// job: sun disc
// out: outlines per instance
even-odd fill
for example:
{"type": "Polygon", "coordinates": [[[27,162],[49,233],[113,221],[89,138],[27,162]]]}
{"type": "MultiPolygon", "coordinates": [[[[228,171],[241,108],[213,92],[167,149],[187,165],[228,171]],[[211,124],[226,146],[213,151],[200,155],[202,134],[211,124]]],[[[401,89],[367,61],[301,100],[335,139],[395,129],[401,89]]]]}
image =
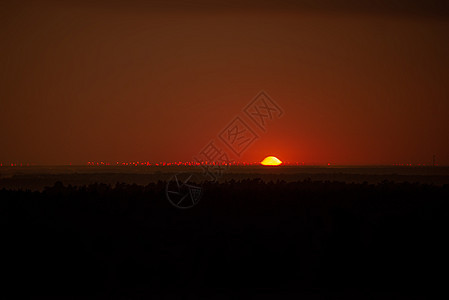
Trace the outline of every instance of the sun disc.
{"type": "Polygon", "coordinates": [[[262,165],[267,166],[276,166],[282,164],[282,161],[277,158],[278,157],[272,156],[267,156],[261,163],[262,165]]]}

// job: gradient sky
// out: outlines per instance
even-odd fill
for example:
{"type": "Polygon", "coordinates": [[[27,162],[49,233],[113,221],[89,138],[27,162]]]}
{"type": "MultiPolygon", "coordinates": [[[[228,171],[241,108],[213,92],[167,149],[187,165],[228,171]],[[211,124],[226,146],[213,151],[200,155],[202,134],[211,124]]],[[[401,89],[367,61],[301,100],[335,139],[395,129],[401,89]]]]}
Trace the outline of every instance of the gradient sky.
{"type": "Polygon", "coordinates": [[[311,163],[361,164],[431,163],[433,153],[440,164],[449,164],[449,5],[444,1],[329,1],[24,1],[1,1],[0,6],[0,110],[0,163],[84,164],[88,161],[189,161],[234,118],[243,114],[242,109],[263,89],[283,108],[284,116],[271,122],[266,133],[254,128],[260,138],[250,145],[238,160],[259,161],[268,155],[275,155],[283,160],[311,163]]]}

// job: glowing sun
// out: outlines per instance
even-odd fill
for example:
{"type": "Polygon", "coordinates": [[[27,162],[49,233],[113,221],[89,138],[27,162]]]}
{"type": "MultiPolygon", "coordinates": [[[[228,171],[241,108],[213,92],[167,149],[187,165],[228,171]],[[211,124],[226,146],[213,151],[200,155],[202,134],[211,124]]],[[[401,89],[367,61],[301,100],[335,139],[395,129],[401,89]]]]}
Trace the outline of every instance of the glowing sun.
{"type": "Polygon", "coordinates": [[[282,161],[277,158],[278,157],[272,156],[267,156],[261,163],[262,165],[267,166],[276,166],[282,164],[282,161]]]}

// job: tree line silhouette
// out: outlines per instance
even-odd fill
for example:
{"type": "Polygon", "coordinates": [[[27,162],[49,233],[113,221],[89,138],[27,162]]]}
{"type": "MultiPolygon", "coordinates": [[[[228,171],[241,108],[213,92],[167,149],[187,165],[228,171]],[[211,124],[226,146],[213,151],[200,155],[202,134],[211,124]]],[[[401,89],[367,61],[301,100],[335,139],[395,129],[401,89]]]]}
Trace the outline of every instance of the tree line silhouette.
{"type": "Polygon", "coordinates": [[[188,210],[175,209],[167,200],[165,193],[166,182],[161,181],[144,186],[125,184],[108,185],[99,183],[86,186],[66,186],[59,181],[40,192],[25,190],[0,190],[0,215],[2,234],[4,293],[24,294],[37,297],[118,297],[204,294],[211,296],[221,292],[231,297],[237,293],[259,294],[270,293],[286,294],[376,292],[416,293],[439,289],[446,284],[449,248],[447,244],[449,185],[437,186],[415,183],[397,183],[386,181],[377,184],[312,181],[285,182],[281,181],[264,182],[258,178],[220,183],[207,182],[203,184],[203,197],[197,206],[188,210]]]}

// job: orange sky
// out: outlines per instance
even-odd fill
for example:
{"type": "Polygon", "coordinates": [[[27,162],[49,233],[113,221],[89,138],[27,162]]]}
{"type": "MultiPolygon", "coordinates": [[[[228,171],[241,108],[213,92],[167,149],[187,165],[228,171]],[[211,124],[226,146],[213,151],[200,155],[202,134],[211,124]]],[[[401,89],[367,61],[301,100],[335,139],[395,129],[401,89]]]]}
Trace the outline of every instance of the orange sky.
{"type": "Polygon", "coordinates": [[[160,1],[150,3],[135,1],[70,1],[63,4],[53,1],[1,4],[0,11],[0,99],[2,116],[0,120],[0,163],[15,162],[43,164],[83,164],[89,161],[189,161],[210,141],[216,139],[225,126],[237,116],[244,116],[242,109],[263,89],[281,106],[284,114],[269,124],[265,133],[254,127],[259,138],[243,152],[239,160],[259,161],[268,155],[277,155],[281,160],[311,163],[363,164],[430,163],[435,153],[440,164],[449,164],[449,34],[448,11],[440,1],[432,1],[430,8],[422,1],[409,6],[403,0],[404,9],[381,2],[383,6],[352,6],[353,1],[343,1],[341,6],[332,5],[333,1],[319,1],[315,4],[294,5],[288,1],[273,2],[265,1],[258,7],[254,1],[209,4],[203,1],[173,1],[170,5],[160,1]]]}

